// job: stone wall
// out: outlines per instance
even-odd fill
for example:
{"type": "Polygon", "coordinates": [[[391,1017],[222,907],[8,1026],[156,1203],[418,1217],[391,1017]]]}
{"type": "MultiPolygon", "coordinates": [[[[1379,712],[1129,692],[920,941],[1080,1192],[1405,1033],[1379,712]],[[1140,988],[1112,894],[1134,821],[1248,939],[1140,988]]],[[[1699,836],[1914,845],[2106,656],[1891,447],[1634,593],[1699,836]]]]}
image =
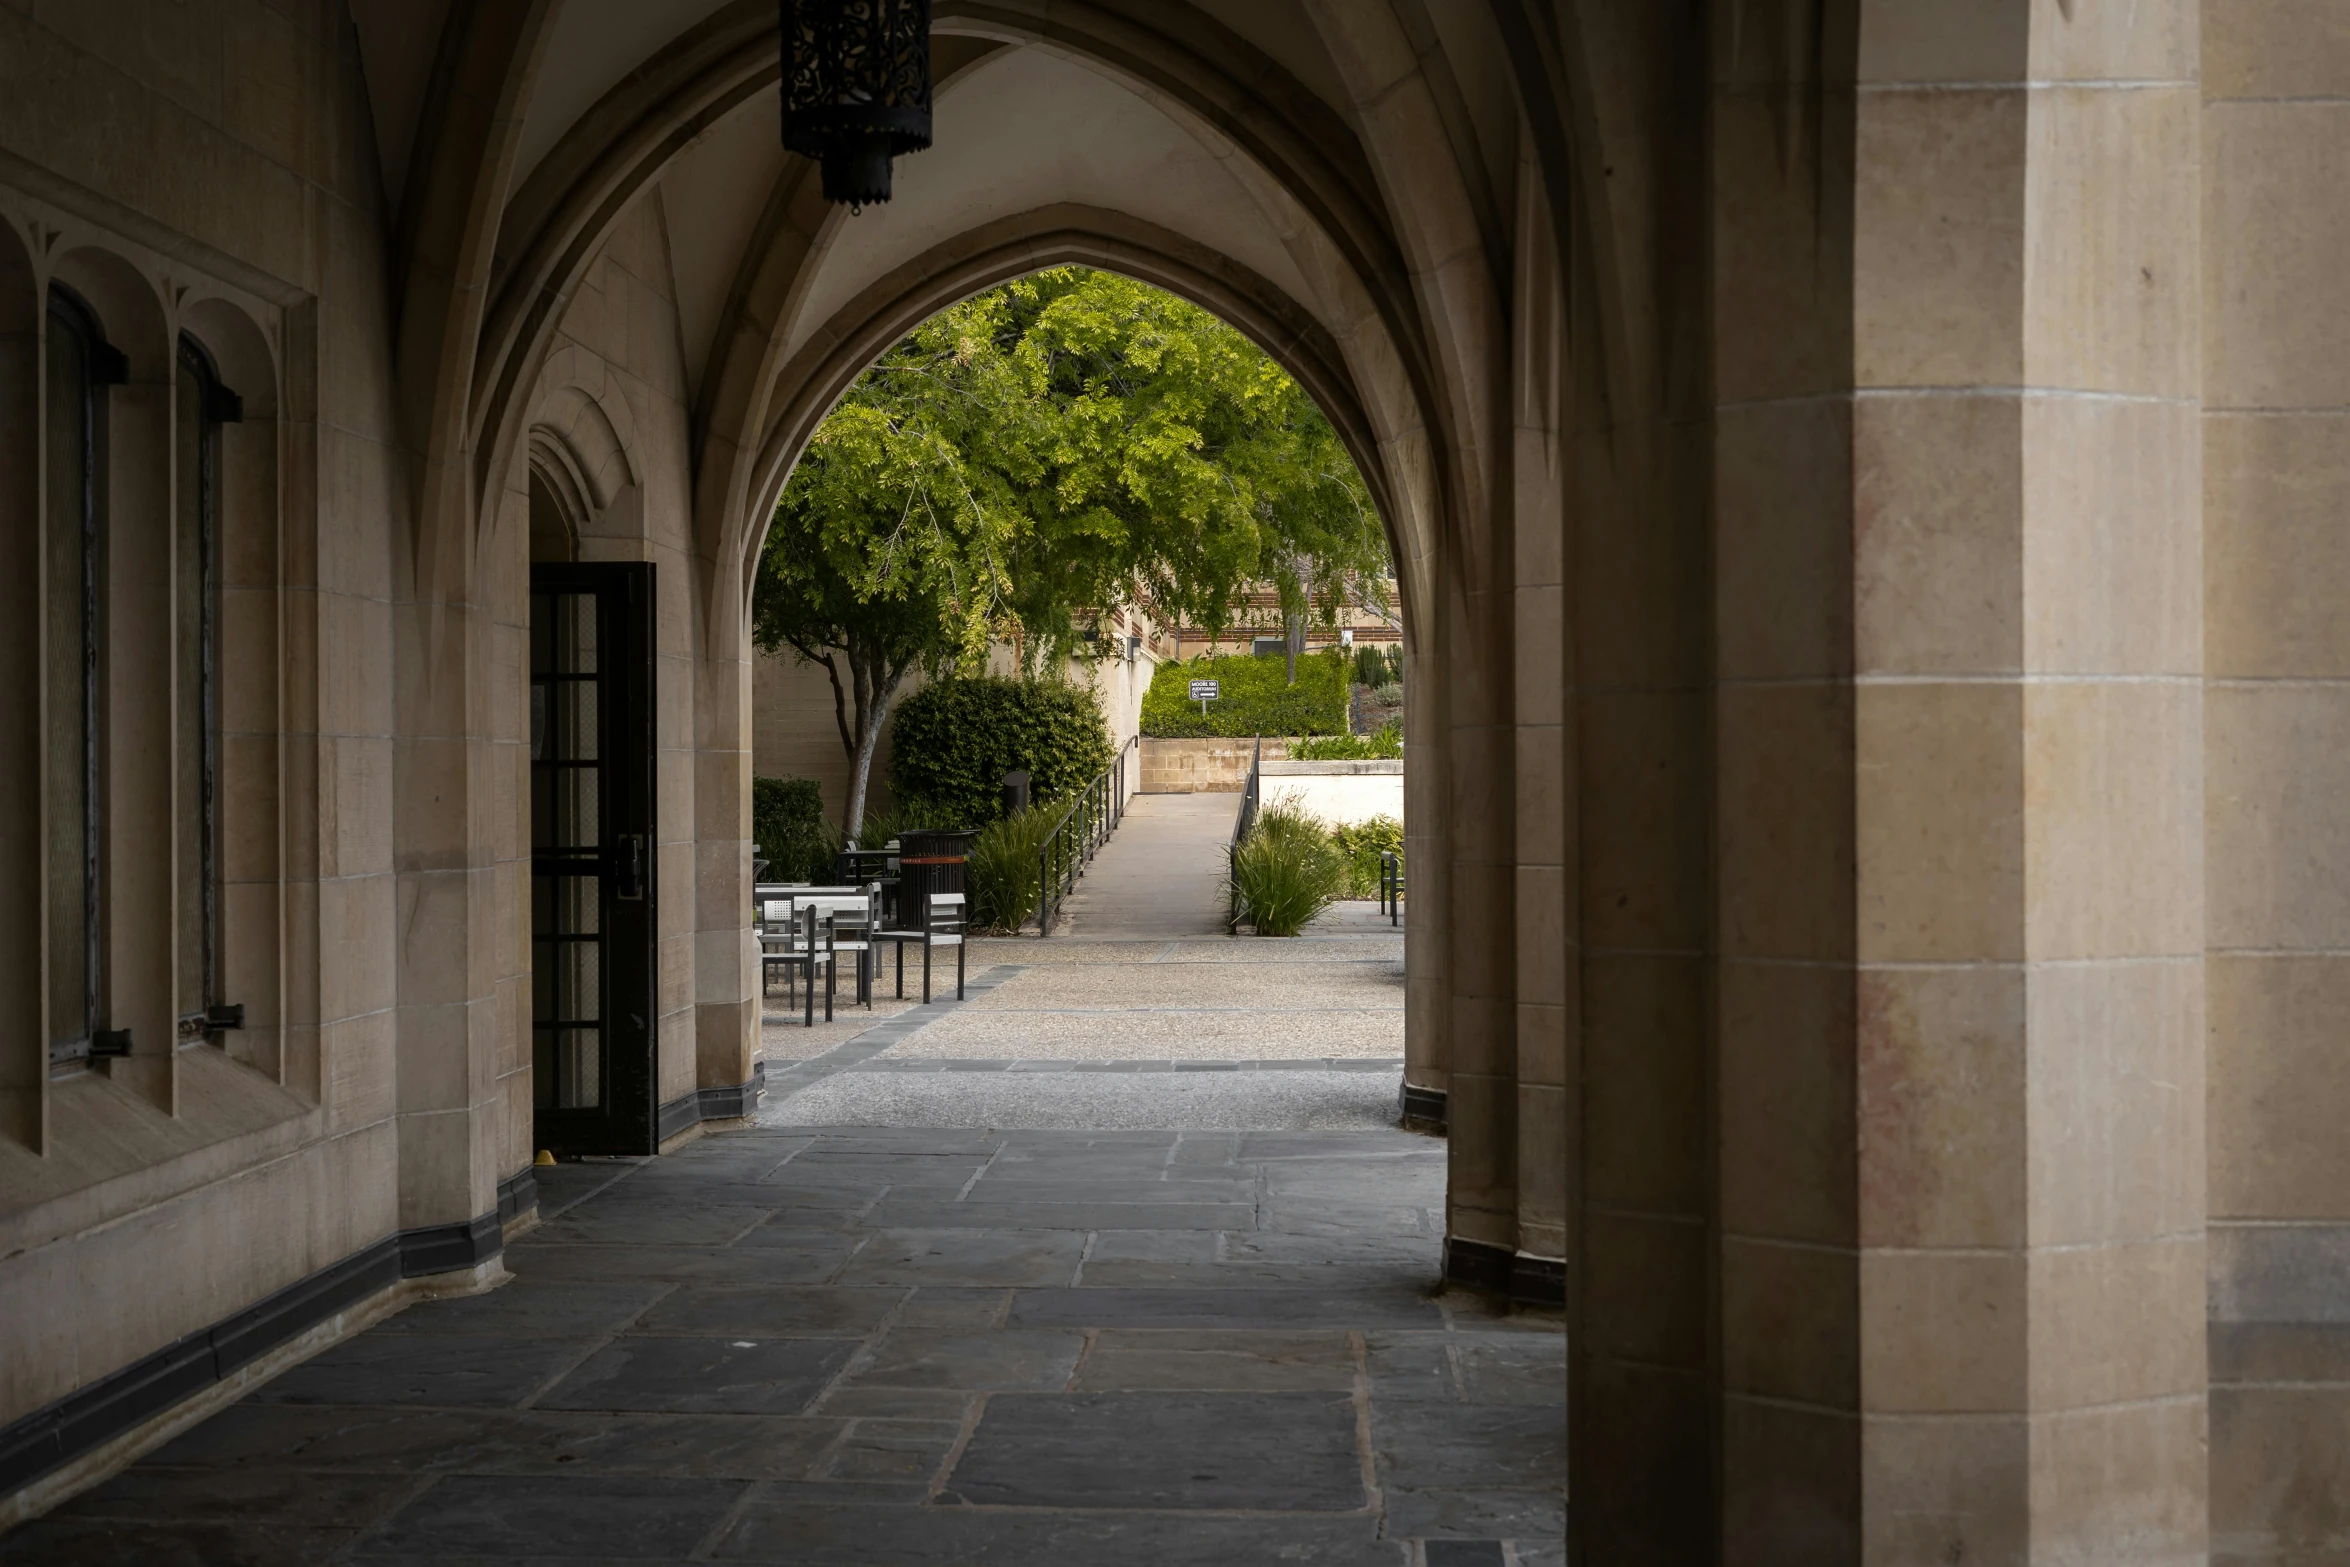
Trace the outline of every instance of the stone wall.
{"type": "MultiPolygon", "coordinates": [[[[1189,738],[1175,739],[1144,736],[1141,742],[1141,793],[1239,792],[1242,788],[1258,748],[1254,739],[1189,738]]],[[[1263,755],[1267,760],[1287,757],[1288,741],[1271,737],[1263,742],[1263,755]]]]}
{"type": "MultiPolygon", "coordinates": [[[[226,987],[247,1007],[248,1033],[176,1049],[168,990],[148,988],[173,931],[168,903],[140,911],[146,955],[123,951],[101,1012],[134,1033],[134,1055],[72,1077],[49,1077],[38,1004],[19,1005],[1,1076],[9,1120],[0,1130],[0,1425],[389,1238],[412,1222],[398,1171],[435,1143],[421,1085],[398,1071],[394,1010],[403,982],[394,841],[396,687],[427,664],[394,637],[396,564],[407,483],[393,398],[385,210],[346,8],[318,0],[276,7],[0,7],[0,335],[25,329],[51,280],[81,293],[132,360],[133,382],[108,394],[115,455],[148,475],[112,486],[108,524],[119,540],[159,539],[171,513],[169,354],[182,331],[204,343],[247,408],[229,442],[269,456],[223,497],[228,523],[268,543],[231,565],[228,780],[235,839],[226,868],[226,987]]],[[[12,998],[37,998],[41,940],[20,892],[10,891],[3,968],[12,998]]],[[[0,423],[28,427],[22,354],[0,351],[0,423]]],[[[154,752],[117,750],[112,785],[151,786],[154,752]]],[[[496,1177],[461,1192],[459,1219],[497,1210],[496,1177]]],[[[14,824],[41,820],[39,801],[14,793],[4,814],[14,824]]],[[[131,851],[169,864],[168,839],[124,840],[131,851]]],[[[29,549],[34,531],[11,523],[6,548],[29,549]]],[[[9,560],[10,581],[37,582],[30,560],[9,560]]]]}

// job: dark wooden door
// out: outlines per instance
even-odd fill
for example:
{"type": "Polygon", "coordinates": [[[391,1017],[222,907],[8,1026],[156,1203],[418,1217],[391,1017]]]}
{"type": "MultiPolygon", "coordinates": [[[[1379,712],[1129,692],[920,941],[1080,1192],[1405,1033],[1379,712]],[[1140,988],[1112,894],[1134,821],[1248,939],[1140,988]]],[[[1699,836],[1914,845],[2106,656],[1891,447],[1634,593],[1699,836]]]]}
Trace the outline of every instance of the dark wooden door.
{"type": "Polygon", "coordinates": [[[538,1147],[568,1153],[650,1154],[656,1150],[655,1008],[657,975],[653,635],[653,566],[648,563],[535,564],[531,567],[530,674],[534,1135],[538,1147]]]}

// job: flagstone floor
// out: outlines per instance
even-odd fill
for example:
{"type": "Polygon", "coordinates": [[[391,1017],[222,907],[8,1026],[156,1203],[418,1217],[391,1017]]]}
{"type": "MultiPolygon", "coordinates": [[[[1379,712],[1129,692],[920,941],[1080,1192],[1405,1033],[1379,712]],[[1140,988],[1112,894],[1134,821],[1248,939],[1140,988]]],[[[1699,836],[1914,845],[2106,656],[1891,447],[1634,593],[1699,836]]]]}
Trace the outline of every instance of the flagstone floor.
{"type": "Polygon", "coordinates": [[[512,1283],[472,1298],[421,1303],[286,1373],[106,1484],[0,1541],[9,1567],[59,1563],[638,1563],[785,1561],[816,1567],[926,1567],[930,1564],[1401,1567],[1563,1564],[1564,1372],[1560,1322],[1435,1291],[1444,1146],[1397,1131],[1199,1132],[788,1127],[713,1135],[661,1161],[572,1164],[547,1173],[540,1226],[507,1250],[512,1283]]]}

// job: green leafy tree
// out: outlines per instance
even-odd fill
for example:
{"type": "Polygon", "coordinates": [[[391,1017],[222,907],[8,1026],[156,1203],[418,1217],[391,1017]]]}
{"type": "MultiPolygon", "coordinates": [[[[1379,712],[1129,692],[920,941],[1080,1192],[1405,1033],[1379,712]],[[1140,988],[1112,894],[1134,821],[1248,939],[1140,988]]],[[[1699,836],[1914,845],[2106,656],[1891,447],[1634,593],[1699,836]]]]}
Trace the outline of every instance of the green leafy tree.
{"type": "Polygon", "coordinates": [[[874,751],[909,675],[975,669],[993,638],[1011,642],[1031,674],[1105,643],[1086,636],[1105,618],[1134,603],[1220,631],[1255,582],[1276,582],[1291,637],[1290,680],[1307,613],[1377,592],[1388,571],[1384,537],[1362,481],[1327,420],[1291,378],[1235,328],[1160,289],[1112,274],[1061,267],[998,287],[939,313],[881,356],[825,420],[780,497],[754,596],[755,640],[827,668],[852,776],[845,829],[860,827],[874,751]]]}

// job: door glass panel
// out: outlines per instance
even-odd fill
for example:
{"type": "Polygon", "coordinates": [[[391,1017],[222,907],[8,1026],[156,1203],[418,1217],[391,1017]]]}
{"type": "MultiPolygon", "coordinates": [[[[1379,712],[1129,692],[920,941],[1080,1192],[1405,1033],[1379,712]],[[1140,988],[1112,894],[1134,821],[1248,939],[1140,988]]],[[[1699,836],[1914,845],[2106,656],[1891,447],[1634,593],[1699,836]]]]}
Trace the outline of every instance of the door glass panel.
{"type": "Polygon", "coordinates": [[[595,594],[542,592],[532,595],[532,757],[534,1098],[539,1109],[594,1110],[606,1103],[600,853],[603,841],[595,594]]]}

